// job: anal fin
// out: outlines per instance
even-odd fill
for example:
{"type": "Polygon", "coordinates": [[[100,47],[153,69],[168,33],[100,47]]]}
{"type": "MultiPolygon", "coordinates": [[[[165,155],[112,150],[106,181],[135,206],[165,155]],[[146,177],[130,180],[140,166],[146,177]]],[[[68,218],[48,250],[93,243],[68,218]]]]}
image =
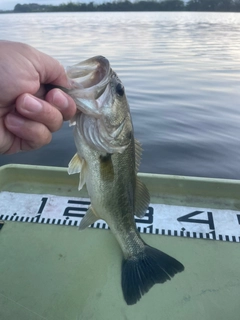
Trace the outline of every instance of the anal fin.
{"type": "Polygon", "coordinates": [[[93,208],[91,207],[93,206],[89,206],[89,207],[79,226],[79,230],[82,230],[86,228],[90,225],[92,224],[99,219],[94,212],[93,208]]]}

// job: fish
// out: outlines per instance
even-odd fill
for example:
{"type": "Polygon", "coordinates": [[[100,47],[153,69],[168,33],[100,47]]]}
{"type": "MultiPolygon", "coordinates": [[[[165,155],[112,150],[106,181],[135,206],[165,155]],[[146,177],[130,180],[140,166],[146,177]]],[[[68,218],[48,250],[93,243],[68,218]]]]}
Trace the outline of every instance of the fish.
{"type": "Polygon", "coordinates": [[[178,260],[155,248],[148,245],[141,237],[136,227],[134,216],[141,218],[146,214],[150,201],[150,196],[147,188],[137,175],[142,151],[140,143],[134,137],[134,130],[129,106],[124,86],[120,79],[111,67],[109,62],[104,56],[96,56],[68,68],[67,75],[73,83],[72,89],[68,90],[68,94],[75,100],[78,111],[70,122],[73,127],[73,133],[77,152],[69,163],[68,174],[79,174],[79,191],[86,184],[91,203],[78,228],[82,231],[99,219],[105,220],[120,245],[123,255],[121,277],[121,284],[124,299],[129,306],[138,302],[143,295],[155,284],[164,282],[171,279],[175,274],[184,271],[184,266],[178,260]]]}

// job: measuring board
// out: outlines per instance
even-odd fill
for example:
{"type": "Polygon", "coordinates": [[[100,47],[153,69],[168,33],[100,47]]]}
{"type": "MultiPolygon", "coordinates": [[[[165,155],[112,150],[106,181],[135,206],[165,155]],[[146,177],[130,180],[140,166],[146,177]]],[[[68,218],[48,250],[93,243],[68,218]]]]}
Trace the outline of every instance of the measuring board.
{"type": "MultiPolygon", "coordinates": [[[[135,217],[136,224],[138,229],[141,233],[198,238],[227,241],[236,242],[240,242],[240,211],[204,208],[158,204],[150,204],[144,217],[140,219],[135,217]]],[[[4,191],[0,193],[0,220],[5,221],[14,221],[38,223],[66,225],[73,226],[79,226],[81,220],[85,214],[90,204],[90,199],[82,198],[58,196],[47,194],[31,194],[8,192],[4,191]]],[[[98,220],[91,227],[95,228],[108,229],[106,222],[102,220],[98,220]]]]}

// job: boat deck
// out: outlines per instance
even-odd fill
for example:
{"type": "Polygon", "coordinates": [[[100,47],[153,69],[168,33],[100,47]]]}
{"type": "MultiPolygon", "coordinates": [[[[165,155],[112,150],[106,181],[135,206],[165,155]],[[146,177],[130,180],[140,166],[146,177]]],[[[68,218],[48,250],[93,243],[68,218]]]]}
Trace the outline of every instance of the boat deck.
{"type": "MultiPolygon", "coordinates": [[[[28,223],[5,220],[0,229],[0,320],[35,320],[46,319],[50,320],[105,319],[125,319],[200,320],[225,319],[238,320],[240,312],[239,298],[240,294],[240,257],[239,242],[147,234],[142,234],[143,239],[149,244],[156,247],[180,260],[185,265],[185,271],[164,284],[155,285],[135,306],[127,306],[123,299],[120,280],[122,255],[116,240],[109,230],[89,228],[81,232],[74,226],[39,223],[28,223]]],[[[236,211],[236,217],[240,208],[240,181],[140,174],[140,178],[145,182],[150,192],[152,203],[179,206],[215,208],[236,211]]],[[[86,189],[77,192],[78,175],[68,176],[65,168],[8,165],[0,168],[0,192],[35,194],[49,194],[58,196],[87,197],[86,189]]],[[[0,217],[4,215],[0,203],[0,217]]]]}

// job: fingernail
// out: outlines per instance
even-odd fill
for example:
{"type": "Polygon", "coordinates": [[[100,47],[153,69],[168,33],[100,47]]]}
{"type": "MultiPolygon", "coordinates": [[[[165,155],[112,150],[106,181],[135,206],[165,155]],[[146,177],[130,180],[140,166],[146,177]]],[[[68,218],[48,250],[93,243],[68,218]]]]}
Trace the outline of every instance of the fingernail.
{"type": "Polygon", "coordinates": [[[42,104],[36,99],[28,95],[24,98],[23,102],[24,108],[24,109],[30,112],[39,112],[39,114],[42,110],[42,104]]]}
{"type": "Polygon", "coordinates": [[[9,126],[18,127],[23,125],[25,121],[24,119],[13,114],[8,114],[6,118],[7,123],[9,126]]]}
{"type": "Polygon", "coordinates": [[[53,95],[53,104],[56,106],[62,108],[60,109],[64,109],[68,108],[69,105],[67,97],[63,94],[61,90],[56,90],[53,95]]]}

